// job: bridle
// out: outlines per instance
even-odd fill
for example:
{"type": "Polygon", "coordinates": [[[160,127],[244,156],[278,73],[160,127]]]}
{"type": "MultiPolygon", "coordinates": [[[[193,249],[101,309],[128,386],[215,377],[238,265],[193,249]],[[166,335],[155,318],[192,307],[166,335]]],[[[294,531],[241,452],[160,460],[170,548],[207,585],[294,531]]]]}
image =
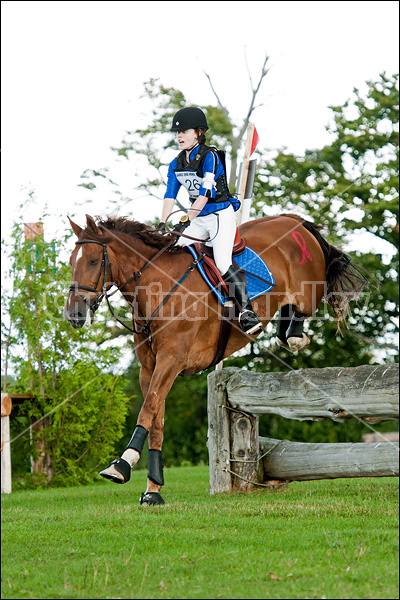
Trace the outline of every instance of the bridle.
{"type": "MultiPolygon", "coordinates": [[[[93,314],[96,312],[105,297],[108,307],[113,317],[124,327],[133,333],[138,334],[145,332],[148,336],[150,335],[149,326],[150,322],[137,328],[134,317],[134,327],[130,328],[117,317],[114,312],[110,303],[109,298],[122,289],[129,283],[134,281],[138,284],[144,270],[148,268],[158,257],[175,244],[175,238],[165,246],[138,271],[121,285],[116,287],[116,290],[107,295],[107,277],[108,269],[112,280],[111,263],[108,256],[107,248],[107,244],[96,240],[77,240],[76,244],[94,243],[103,247],[102,256],[102,260],[99,275],[96,283],[94,287],[87,286],[75,283],[69,286],[69,291],[73,291],[79,295],[93,314]],[[87,292],[95,293],[97,297],[93,303],[85,296],[79,290],[89,291],[87,292]],[[101,293],[97,289],[103,273],[103,280],[101,293]]],[[[133,307],[134,303],[130,303],[133,307]]]]}
{"type": "Polygon", "coordinates": [[[102,261],[98,278],[94,287],[77,284],[71,284],[69,287],[69,291],[73,291],[81,297],[93,314],[97,311],[103,299],[106,295],[107,276],[108,267],[111,275],[111,264],[108,257],[107,248],[107,244],[93,240],[78,240],[76,244],[94,243],[102,246],[103,250],[102,261]],[[82,290],[97,294],[96,300],[91,304],[90,300],[79,291],[82,290]],[[97,290],[102,274],[104,273],[101,293],[97,290]]]}

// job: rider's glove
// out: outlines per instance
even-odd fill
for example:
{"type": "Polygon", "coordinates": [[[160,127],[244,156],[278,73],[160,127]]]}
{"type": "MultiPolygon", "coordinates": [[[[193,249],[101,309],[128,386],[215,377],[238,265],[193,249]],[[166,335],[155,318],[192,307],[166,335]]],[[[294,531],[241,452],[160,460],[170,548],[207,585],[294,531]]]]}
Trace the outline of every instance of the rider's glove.
{"type": "Polygon", "coordinates": [[[174,232],[181,233],[190,225],[190,221],[188,216],[187,215],[183,215],[180,219],[179,223],[174,226],[173,230],[174,232]]]}
{"type": "Polygon", "coordinates": [[[157,232],[158,231],[162,234],[167,233],[168,230],[167,229],[165,222],[159,222],[156,228],[157,232]]]}

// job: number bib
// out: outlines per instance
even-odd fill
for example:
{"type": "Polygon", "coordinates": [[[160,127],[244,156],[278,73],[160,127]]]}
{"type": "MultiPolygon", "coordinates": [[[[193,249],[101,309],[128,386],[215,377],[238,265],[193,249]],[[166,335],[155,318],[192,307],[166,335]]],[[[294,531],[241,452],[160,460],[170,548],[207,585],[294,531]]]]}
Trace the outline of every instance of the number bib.
{"type": "Polygon", "coordinates": [[[180,184],[186,188],[188,192],[190,197],[193,198],[198,197],[200,188],[203,178],[197,175],[195,171],[188,170],[186,171],[175,171],[175,174],[180,184]]]}

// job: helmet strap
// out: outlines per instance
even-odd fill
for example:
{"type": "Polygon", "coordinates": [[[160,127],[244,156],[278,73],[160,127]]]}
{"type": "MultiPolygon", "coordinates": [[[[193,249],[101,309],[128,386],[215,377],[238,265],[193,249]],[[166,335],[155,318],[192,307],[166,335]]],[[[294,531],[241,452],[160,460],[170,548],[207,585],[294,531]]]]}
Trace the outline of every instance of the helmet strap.
{"type": "Polygon", "coordinates": [[[190,154],[194,148],[198,146],[199,144],[199,142],[197,142],[190,148],[185,150],[188,154],[190,157],[190,154]]]}

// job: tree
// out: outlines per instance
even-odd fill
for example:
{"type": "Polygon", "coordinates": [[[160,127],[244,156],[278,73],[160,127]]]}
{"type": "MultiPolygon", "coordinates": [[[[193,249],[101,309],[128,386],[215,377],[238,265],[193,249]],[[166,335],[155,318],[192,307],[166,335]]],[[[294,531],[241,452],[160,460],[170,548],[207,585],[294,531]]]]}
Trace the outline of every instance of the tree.
{"type": "Polygon", "coordinates": [[[39,234],[32,240],[24,238],[22,225],[15,223],[12,234],[12,244],[9,255],[12,260],[13,293],[5,293],[4,303],[11,325],[1,327],[5,339],[6,359],[13,365],[15,382],[6,389],[16,393],[32,394],[33,399],[25,401],[19,408],[17,419],[11,419],[12,437],[16,438],[11,450],[18,463],[26,466],[28,462],[21,457],[33,457],[33,471],[40,474],[39,483],[58,485],[69,483],[83,483],[93,479],[99,465],[108,460],[123,432],[129,399],[124,392],[124,380],[113,372],[120,356],[117,349],[99,347],[105,320],[100,317],[94,327],[83,332],[75,331],[63,318],[62,313],[70,278],[70,268],[59,259],[68,237],[46,243],[39,234]]]}
{"type": "MultiPolygon", "coordinates": [[[[363,362],[369,362],[368,354],[376,360],[393,360],[396,354],[395,335],[398,331],[398,190],[398,76],[387,77],[383,73],[377,82],[368,82],[365,94],[355,89],[353,98],[340,107],[332,107],[334,118],[329,130],[334,137],[332,144],[319,150],[311,150],[299,157],[281,150],[270,162],[261,159],[255,188],[256,192],[252,210],[254,216],[263,216],[269,207],[278,205],[281,209],[304,214],[323,226],[330,242],[344,246],[367,231],[371,237],[371,246],[380,247],[383,240],[391,245],[391,259],[384,258],[382,248],[372,252],[357,250],[355,261],[368,272],[371,282],[370,293],[362,299],[359,307],[354,306],[349,322],[351,329],[346,334],[346,358],[336,353],[338,364],[363,355],[363,362]],[[352,352],[347,352],[349,343],[353,344],[352,352]]],[[[325,323],[325,347],[329,349],[330,339],[336,346],[337,340],[331,327],[325,323]]]]}

